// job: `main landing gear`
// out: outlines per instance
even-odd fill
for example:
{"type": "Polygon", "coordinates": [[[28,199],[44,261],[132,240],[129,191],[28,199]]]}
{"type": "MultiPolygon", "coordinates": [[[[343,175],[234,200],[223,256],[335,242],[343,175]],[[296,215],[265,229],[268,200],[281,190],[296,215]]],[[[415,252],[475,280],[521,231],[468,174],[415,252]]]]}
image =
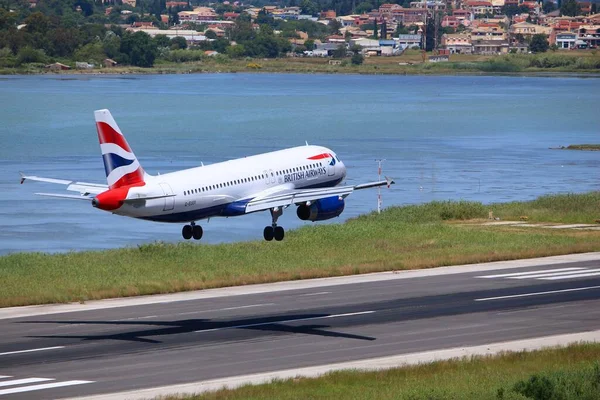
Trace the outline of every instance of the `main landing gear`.
{"type": "Polygon", "coordinates": [[[192,238],[192,236],[195,240],[199,240],[201,239],[203,234],[203,230],[201,226],[197,225],[193,222],[192,221],[190,225],[185,225],[182,230],[182,235],[184,239],[188,240],[192,238]]]}
{"type": "Polygon", "coordinates": [[[283,209],[279,207],[277,207],[270,209],[272,219],[272,225],[264,228],[263,236],[266,241],[272,241],[274,238],[277,242],[283,240],[285,233],[284,228],[277,225],[277,220],[283,213],[283,209]]]}

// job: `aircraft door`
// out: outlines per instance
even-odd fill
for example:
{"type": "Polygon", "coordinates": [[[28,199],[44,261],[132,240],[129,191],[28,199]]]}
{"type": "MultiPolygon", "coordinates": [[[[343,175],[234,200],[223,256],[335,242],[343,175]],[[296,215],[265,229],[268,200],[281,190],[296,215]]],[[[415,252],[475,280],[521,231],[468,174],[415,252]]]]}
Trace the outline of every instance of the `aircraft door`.
{"type": "Polygon", "coordinates": [[[165,197],[165,201],[163,211],[170,211],[174,209],[175,197],[174,199],[172,188],[166,183],[161,183],[159,184],[162,189],[164,194],[169,196],[171,197],[165,197]]]}

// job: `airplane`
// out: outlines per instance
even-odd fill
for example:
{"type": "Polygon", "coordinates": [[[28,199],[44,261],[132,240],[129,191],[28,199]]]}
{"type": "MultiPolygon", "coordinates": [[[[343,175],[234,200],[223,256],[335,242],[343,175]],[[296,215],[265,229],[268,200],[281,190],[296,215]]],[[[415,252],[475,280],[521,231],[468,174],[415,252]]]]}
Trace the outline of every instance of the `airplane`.
{"type": "Polygon", "coordinates": [[[356,190],[390,185],[395,182],[390,179],[350,186],[337,186],[346,178],[346,169],[343,163],[333,151],[325,147],[312,145],[301,146],[178,171],[159,175],[149,175],[141,166],[108,109],[94,111],[96,126],[108,184],[99,184],[40,177],[21,173],[21,185],[27,180],[67,185],[66,191],[80,192],[78,195],[47,193],[36,193],[37,195],[89,201],[93,207],[119,215],[158,222],[185,223],[182,229],[182,238],[200,240],[203,235],[203,228],[195,222],[214,217],[231,217],[269,210],[271,215],[271,225],[264,227],[263,236],[266,241],[282,241],[285,235],[284,228],[276,224],[286,207],[295,205],[298,218],[302,220],[317,221],[327,220],[339,216],[344,210],[345,198],[356,190]]]}

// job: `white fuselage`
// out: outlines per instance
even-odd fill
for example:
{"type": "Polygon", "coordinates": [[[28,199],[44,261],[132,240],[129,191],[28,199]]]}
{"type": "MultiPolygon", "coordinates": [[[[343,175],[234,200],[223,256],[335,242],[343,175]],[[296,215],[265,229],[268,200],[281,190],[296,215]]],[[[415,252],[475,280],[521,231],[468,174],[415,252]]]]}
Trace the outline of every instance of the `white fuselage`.
{"type": "Polygon", "coordinates": [[[127,196],[128,200],[144,197],[170,195],[166,197],[136,202],[128,202],[113,212],[120,215],[162,222],[189,222],[217,216],[236,216],[244,213],[237,213],[236,205],[248,200],[284,190],[332,187],[338,185],[346,176],[345,166],[329,148],[307,145],[228,161],[155,176],[146,176],[145,185],[130,188],[127,196]],[[317,158],[324,154],[331,156],[326,158],[317,158]]]}

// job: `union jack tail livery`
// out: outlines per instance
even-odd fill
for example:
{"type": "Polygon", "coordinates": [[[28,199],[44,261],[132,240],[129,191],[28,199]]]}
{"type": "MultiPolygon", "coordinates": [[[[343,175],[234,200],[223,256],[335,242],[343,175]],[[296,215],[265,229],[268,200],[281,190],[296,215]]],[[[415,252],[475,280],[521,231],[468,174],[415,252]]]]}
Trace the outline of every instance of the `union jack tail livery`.
{"type": "Polygon", "coordinates": [[[94,111],[98,136],[108,184],[110,189],[133,185],[140,186],[144,184],[145,173],[138,160],[132,151],[120,129],[113,118],[108,109],[94,111]]]}

